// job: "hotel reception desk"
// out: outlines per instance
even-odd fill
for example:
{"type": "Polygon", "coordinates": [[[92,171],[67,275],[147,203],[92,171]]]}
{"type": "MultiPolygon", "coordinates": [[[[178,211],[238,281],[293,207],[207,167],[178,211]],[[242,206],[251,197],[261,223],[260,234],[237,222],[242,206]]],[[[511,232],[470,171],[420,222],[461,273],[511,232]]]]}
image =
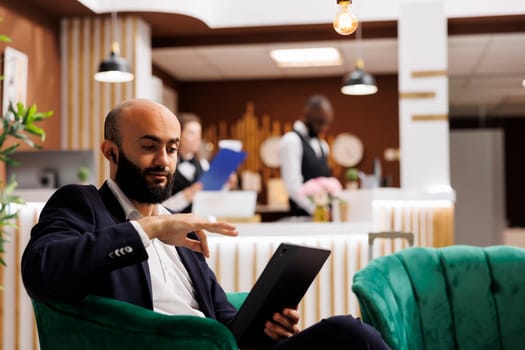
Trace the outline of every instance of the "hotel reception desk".
{"type": "MultiPolygon", "coordinates": [[[[440,194],[418,193],[397,189],[374,189],[376,190],[346,191],[340,196],[349,202],[348,222],[319,223],[288,220],[269,223],[237,223],[240,236],[235,238],[211,235],[209,240],[211,256],[208,262],[226,291],[249,291],[251,287],[280,242],[287,242],[329,248],[332,253],[300,304],[301,327],[305,327],[323,317],[339,314],[359,315],[357,300],[351,291],[353,274],[369,262],[369,233],[398,231],[414,233],[414,246],[446,246],[454,243],[453,228],[454,194],[440,194]]],[[[4,286],[0,308],[0,350],[23,349],[38,349],[37,329],[33,319],[31,303],[25,292],[20,276],[20,259],[32,226],[36,222],[43,203],[28,203],[21,208],[16,230],[12,230],[4,258],[8,267],[0,267],[0,284],[4,286]]],[[[408,241],[400,239],[375,239],[371,248],[373,257],[385,255],[408,247],[408,241]]],[[[341,217],[334,205],[334,219],[341,217]]]]}

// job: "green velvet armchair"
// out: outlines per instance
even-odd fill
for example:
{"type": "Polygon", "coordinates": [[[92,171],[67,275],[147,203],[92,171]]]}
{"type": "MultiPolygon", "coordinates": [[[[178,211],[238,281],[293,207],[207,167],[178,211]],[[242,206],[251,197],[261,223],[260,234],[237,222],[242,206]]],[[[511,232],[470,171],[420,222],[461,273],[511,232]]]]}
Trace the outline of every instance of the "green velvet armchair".
{"type": "Polygon", "coordinates": [[[359,301],[363,320],[376,328],[393,350],[442,350],[525,349],[525,249],[506,246],[482,247],[464,246],[451,246],[444,248],[410,248],[391,255],[374,259],[363,269],[354,275],[352,288],[359,301]]]}
{"type": "MultiPolygon", "coordinates": [[[[190,316],[173,316],[161,314],[135,305],[120,301],[96,296],[88,296],[81,306],[77,306],[55,303],[43,303],[32,301],[36,319],[41,350],[81,349],[89,350],[120,349],[154,349],[158,350],[171,349],[226,349],[230,350],[238,348],[234,337],[227,327],[213,319],[190,316]]],[[[239,309],[247,293],[229,293],[227,298],[239,309]]]]}

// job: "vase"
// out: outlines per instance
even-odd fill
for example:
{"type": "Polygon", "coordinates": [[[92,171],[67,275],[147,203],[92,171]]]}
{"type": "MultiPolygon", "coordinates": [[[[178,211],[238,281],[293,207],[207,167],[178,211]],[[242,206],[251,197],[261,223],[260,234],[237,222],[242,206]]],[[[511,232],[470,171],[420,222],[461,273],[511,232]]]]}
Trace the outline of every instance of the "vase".
{"type": "Polygon", "coordinates": [[[345,222],[349,221],[349,212],[350,208],[349,207],[349,203],[345,200],[340,200],[338,204],[339,204],[339,212],[340,220],[341,222],[345,222]]]}
{"type": "Polygon", "coordinates": [[[357,190],[359,188],[359,184],[358,181],[348,181],[347,183],[346,181],[345,188],[348,190],[357,190]]]}
{"type": "Polygon", "coordinates": [[[317,222],[328,222],[331,220],[330,215],[330,209],[328,204],[324,205],[316,205],[312,217],[312,221],[317,222]]]}

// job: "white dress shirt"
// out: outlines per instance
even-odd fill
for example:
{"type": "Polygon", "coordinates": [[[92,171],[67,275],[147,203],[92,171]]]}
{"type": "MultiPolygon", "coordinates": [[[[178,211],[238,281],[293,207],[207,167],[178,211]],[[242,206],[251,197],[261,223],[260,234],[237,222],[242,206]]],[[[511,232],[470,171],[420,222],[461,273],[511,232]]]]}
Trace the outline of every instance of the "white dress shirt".
{"type": "MultiPolygon", "coordinates": [[[[126,217],[134,227],[144,243],[148,256],[148,262],[152,286],[153,302],[153,307],[155,311],[167,314],[178,315],[190,315],[204,317],[195,298],[193,286],[191,279],[182,262],[174,246],[165,244],[156,238],[150,240],[139,223],[135,220],[142,218],[142,214],[137,210],[115,182],[110,179],[108,181],[109,187],[118,200],[126,215],[126,217]]],[[[156,206],[156,215],[171,215],[168,211],[160,205],[156,206]]]]}
{"type": "MultiPolygon", "coordinates": [[[[299,196],[298,192],[304,182],[301,169],[303,152],[302,142],[300,138],[294,131],[289,131],[280,139],[279,150],[281,176],[289,195],[292,200],[309,213],[312,214],[314,210],[314,204],[308,198],[299,196]]],[[[294,121],[293,129],[302,135],[309,143],[318,158],[321,158],[324,153],[328,157],[329,149],[328,145],[324,140],[308,136],[308,130],[306,125],[301,121],[294,121]]]]}

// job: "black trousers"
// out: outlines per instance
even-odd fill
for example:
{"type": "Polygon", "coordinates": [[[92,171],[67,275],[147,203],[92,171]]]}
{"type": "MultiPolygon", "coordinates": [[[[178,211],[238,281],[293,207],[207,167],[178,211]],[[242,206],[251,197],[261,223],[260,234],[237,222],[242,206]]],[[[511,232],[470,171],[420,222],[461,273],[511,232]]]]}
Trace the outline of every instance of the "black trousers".
{"type": "Polygon", "coordinates": [[[390,349],[383,340],[379,332],[374,328],[358,319],[348,315],[349,316],[336,316],[325,319],[303,330],[297,334],[287,339],[279,341],[268,348],[273,350],[326,349],[379,350],[388,350],[390,349]]]}

